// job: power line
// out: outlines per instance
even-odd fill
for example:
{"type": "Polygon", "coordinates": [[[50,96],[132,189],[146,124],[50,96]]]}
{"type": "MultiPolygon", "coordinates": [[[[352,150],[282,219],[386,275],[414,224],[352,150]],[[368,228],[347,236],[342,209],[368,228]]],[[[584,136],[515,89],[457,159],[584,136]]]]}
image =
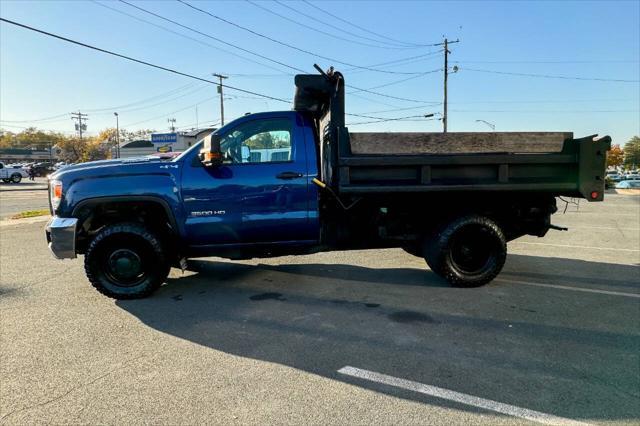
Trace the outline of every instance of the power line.
{"type": "MultiPolygon", "coordinates": [[[[123,0],[119,0],[119,1],[143,12],[161,19],[183,28],[201,35],[237,49],[277,64],[300,72],[307,72],[299,68],[294,67],[266,56],[241,47],[235,44],[223,40],[183,24],[176,21],[153,12],[123,0]]],[[[196,7],[186,4],[190,7],[196,7]]]]}
{"type": "Polygon", "coordinates": [[[458,63],[476,63],[499,64],[568,64],[576,64],[599,63],[636,63],[640,62],[639,60],[519,60],[485,61],[472,61],[463,60],[459,61],[452,61],[458,63]]]}
{"type": "MultiPolygon", "coordinates": [[[[172,102],[178,99],[195,93],[200,90],[201,90],[202,86],[196,89],[181,95],[163,100],[163,101],[142,107],[126,109],[122,109],[127,105],[133,105],[143,103],[153,99],[164,96],[166,94],[156,95],[156,96],[132,103],[119,106],[95,109],[82,109],[82,110],[93,113],[96,115],[102,115],[111,114],[113,110],[119,110],[120,113],[138,111],[152,108],[165,103],[172,102]],[[108,111],[110,112],[103,112],[108,111]]],[[[12,121],[8,120],[0,120],[0,122],[19,122],[30,123],[34,122],[45,121],[49,124],[59,122],[67,121],[67,119],[57,120],[45,120],[41,119],[12,121]]],[[[196,83],[191,83],[181,87],[178,89],[183,89],[187,87],[191,87],[196,83]]],[[[68,117],[67,113],[52,117],[68,117]]],[[[177,93],[178,88],[165,93],[177,93]]]]}
{"type": "Polygon", "coordinates": [[[428,71],[420,75],[416,75],[408,77],[402,79],[379,85],[371,87],[367,89],[358,89],[351,92],[347,92],[347,94],[351,94],[366,90],[370,90],[375,89],[386,87],[393,85],[402,83],[411,80],[430,74],[441,71],[443,69],[439,68],[434,70],[428,71]]]}
{"type": "MultiPolygon", "coordinates": [[[[410,49],[421,48],[421,46],[408,46],[390,45],[386,42],[387,46],[383,46],[379,44],[375,45],[371,44],[347,39],[325,31],[314,28],[296,21],[248,0],[245,0],[249,3],[281,18],[293,23],[306,29],[314,31],[328,36],[334,38],[352,43],[370,47],[386,49],[410,49]]],[[[274,0],[275,3],[298,14],[321,24],[353,36],[378,43],[382,43],[378,40],[372,39],[352,33],[325,21],[320,20],[316,17],[312,16],[300,11],[289,5],[283,3],[278,0],[274,0]]]]}
{"type": "MultiPolygon", "coordinates": [[[[424,106],[413,106],[411,107],[396,108],[392,109],[382,110],[363,112],[360,114],[374,114],[392,112],[409,111],[407,110],[423,109],[426,107],[424,106]]],[[[436,106],[442,103],[440,103],[431,106],[436,106]]]]}
{"type": "Polygon", "coordinates": [[[90,109],[85,109],[85,111],[95,113],[100,113],[104,111],[110,111],[132,107],[150,102],[160,98],[166,99],[166,96],[171,96],[184,90],[193,88],[196,83],[189,83],[189,84],[181,86],[178,88],[147,98],[137,101],[126,104],[119,105],[110,107],[90,109]]]}
{"type": "MultiPolygon", "coordinates": [[[[367,66],[372,67],[377,67],[395,64],[405,65],[408,63],[412,63],[420,61],[438,54],[444,50],[440,49],[439,50],[430,52],[423,54],[399,59],[380,63],[369,65],[367,66]]],[[[357,70],[357,68],[345,69],[347,71],[357,70]]]]}
{"type": "Polygon", "coordinates": [[[539,78],[558,79],[572,80],[593,81],[616,82],[632,83],[636,83],[640,82],[640,80],[611,79],[601,78],[590,78],[558,75],[538,74],[525,73],[509,72],[492,70],[469,68],[465,67],[461,67],[460,69],[469,71],[485,73],[489,73],[503,75],[508,75],[539,78]]]}
{"type": "MultiPolygon", "coordinates": [[[[280,69],[241,55],[231,51],[208,43],[204,41],[170,29],[161,25],[149,21],[99,2],[95,0],[91,0],[96,4],[103,7],[136,20],[147,24],[187,39],[216,50],[224,52],[231,55],[276,71],[282,72],[280,69]]],[[[217,42],[219,40],[214,38],[217,42]]],[[[191,29],[193,31],[197,31],[192,29],[191,29]]]]}
{"type": "Polygon", "coordinates": [[[158,119],[167,117],[172,115],[189,109],[201,104],[212,100],[216,98],[214,95],[213,97],[209,97],[202,100],[196,103],[179,109],[168,113],[166,113],[132,123],[128,123],[121,127],[129,127],[143,123],[158,119]]]}
{"type": "Polygon", "coordinates": [[[376,120],[356,122],[348,123],[347,126],[359,125],[376,123],[392,121],[417,121],[421,122],[430,121],[435,121],[440,119],[425,119],[423,115],[418,115],[414,116],[401,117],[391,118],[380,118],[376,120]]]}
{"type": "Polygon", "coordinates": [[[197,87],[182,94],[172,97],[166,98],[161,101],[149,105],[138,107],[130,108],[114,107],[110,108],[98,109],[94,114],[98,115],[102,115],[111,114],[113,110],[117,110],[121,113],[125,113],[130,112],[139,111],[153,108],[159,105],[169,103],[174,101],[197,93],[201,91],[205,86],[204,84],[197,87]],[[102,112],[104,111],[110,111],[108,112],[102,112]]]}
{"type": "MultiPolygon", "coordinates": [[[[309,54],[315,56],[312,52],[305,51],[295,47],[263,35],[252,30],[238,25],[232,22],[203,10],[181,0],[176,0],[187,6],[202,13],[259,36],[309,54]]],[[[208,37],[210,37],[216,40],[220,40],[200,31],[187,26],[153,12],[147,10],[136,5],[131,4],[124,0],[119,1],[139,10],[166,21],[208,37]]],[[[426,101],[396,96],[373,91],[368,89],[361,88],[351,85],[346,86],[356,90],[387,98],[417,103],[433,103],[430,101],[426,101]]],[[[306,73],[306,71],[296,67],[268,58],[263,55],[253,52],[247,49],[240,48],[249,53],[262,57],[279,64],[299,72],[306,73]]],[[[409,73],[399,72],[393,72],[389,71],[389,73],[398,74],[419,75],[423,75],[425,72],[413,72],[409,73]]],[[[372,68],[359,66],[347,63],[343,63],[349,66],[362,69],[376,70],[372,68]]],[[[340,61],[335,60],[322,56],[318,56],[321,58],[335,61],[341,63],[340,61]]]]}
{"type": "MultiPolygon", "coordinates": [[[[4,22],[45,35],[62,40],[67,42],[114,56],[134,62],[151,67],[193,79],[217,85],[220,83],[162,66],[154,64],[101,48],[84,43],[23,24],[0,17],[0,21],[4,22]]],[[[285,103],[290,103],[290,101],[280,98],[223,84],[224,87],[244,93],[258,96],[262,98],[274,100],[285,103]]],[[[423,104],[432,102],[400,97],[391,95],[384,94],[353,86],[348,86],[354,89],[384,97],[411,102],[419,103],[423,104]]],[[[131,125],[138,124],[133,122],[131,125]]]]}
{"type": "MultiPolygon", "coordinates": [[[[13,123],[28,123],[33,122],[48,121],[59,118],[64,117],[68,117],[68,113],[64,113],[64,114],[55,115],[55,116],[46,117],[38,119],[30,120],[0,120],[0,121],[4,122],[13,123]]],[[[62,120],[57,120],[60,121],[62,120]]]]}
{"type": "MultiPolygon", "coordinates": [[[[175,0],[186,6],[215,19],[226,23],[260,37],[289,48],[309,55],[318,58],[332,62],[360,69],[363,69],[375,72],[393,74],[403,74],[408,75],[415,74],[419,74],[422,72],[407,72],[383,70],[366,66],[362,66],[339,60],[309,51],[263,34],[251,29],[240,25],[226,19],[213,14],[203,9],[197,7],[183,0],[175,0]]],[[[289,66],[287,66],[298,71],[305,72],[299,69],[289,66]]],[[[134,5],[131,5],[141,10],[145,10],[134,5]]],[[[128,4],[125,0],[118,0],[128,4]]]]}
{"type": "Polygon", "coordinates": [[[550,113],[554,114],[561,113],[635,113],[640,111],[640,110],[451,110],[457,112],[471,112],[475,113],[479,112],[502,113],[550,113]]]}
{"type": "MultiPolygon", "coordinates": [[[[84,43],[61,36],[23,24],[0,17],[0,21],[8,23],[17,26],[52,37],[74,44],[94,50],[134,62],[151,67],[163,70],[172,73],[212,84],[219,84],[213,81],[169,68],[154,64],[101,48],[84,43]]],[[[241,92],[258,96],[269,99],[275,100],[280,102],[289,103],[290,101],[268,95],[263,94],[227,85],[224,85],[224,87],[241,92]]]]}
{"type": "MultiPolygon", "coordinates": [[[[4,124],[0,124],[0,131],[4,127],[16,128],[23,129],[37,128],[34,126],[30,126],[24,127],[26,126],[20,126],[4,124]]],[[[73,134],[75,134],[75,132],[68,131],[52,130],[47,130],[43,129],[42,131],[46,131],[52,133],[73,134]]]]}
{"type": "Polygon", "coordinates": [[[412,45],[418,47],[425,47],[432,46],[429,44],[425,44],[409,43],[398,40],[392,38],[369,30],[365,28],[355,24],[329,12],[321,8],[306,0],[301,0],[306,4],[333,18],[359,29],[365,32],[387,40],[407,45],[412,45]]]}

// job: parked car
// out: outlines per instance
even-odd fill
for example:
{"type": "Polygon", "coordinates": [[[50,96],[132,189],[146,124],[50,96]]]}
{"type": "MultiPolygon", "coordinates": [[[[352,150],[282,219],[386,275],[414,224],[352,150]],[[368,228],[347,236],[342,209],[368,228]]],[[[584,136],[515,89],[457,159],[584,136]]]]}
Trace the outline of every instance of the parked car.
{"type": "Polygon", "coordinates": [[[618,189],[640,189],[640,179],[636,180],[628,180],[622,181],[616,184],[615,188],[618,189]]]}
{"type": "Polygon", "coordinates": [[[8,183],[20,183],[23,178],[27,178],[28,174],[26,170],[19,168],[11,167],[0,162],[0,178],[3,182],[8,183]]]}
{"type": "Polygon", "coordinates": [[[45,162],[43,163],[37,163],[31,166],[30,168],[33,172],[35,177],[44,177],[54,171],[54,169],[51,163],[45,162]]]}
{"type": "Polygon", "coordinates": [[[608,178],[615,183],[620,182],[623,178],[621,174],[619,172],[615,171],[608,171],[606,174],[606,178],[608,178]]]}

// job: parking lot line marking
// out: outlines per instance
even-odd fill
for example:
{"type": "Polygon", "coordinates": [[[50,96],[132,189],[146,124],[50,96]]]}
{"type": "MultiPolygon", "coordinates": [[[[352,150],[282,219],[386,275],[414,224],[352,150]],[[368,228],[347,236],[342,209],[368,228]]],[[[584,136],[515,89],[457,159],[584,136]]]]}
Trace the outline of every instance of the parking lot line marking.
{"type": "Polygon", "coordinates": [[[610,230],[631,231],[640,231],[640,228],[626,227],[615,227],[593,226],[569,225],[570,229],[595,229],[610,230]]]}
{"type": "Polygon", "coordinates": [[[587,425],[585,423],[511,405],[458,392],[438,387],[375,372],[348,366],[346,366],[337,371],[341,374],[400,388],[427,395],[503,414],[524,419],[542,424],[559,425],[587,425]]]}
{"type": "Polygon", "coordinates": [[[497,278],[496,281],[533,286],[541,287],[545,287],[558,289],[575,291],[593,293],[605,294],[610,295],[627,297],[636,298],[640,298],[640,294],[632,293],[621,292],[602,290],[597,289],[583,288],[551,284],[529,282],[525,281],[509,280],[510,279],[497,278]]]}
{"type": "Polygon", "coordinates": [[[632,252],[640,252],[640,249],[626,249],[622,248],[600,247],[591,246],[573,245],[561,244],[543,243],[527,242],[516,241],[509,243],[512,244],[538,245],[541,246],[549,246],[569,248],[577,248],[597,250],[617,251],[632,252]]]}

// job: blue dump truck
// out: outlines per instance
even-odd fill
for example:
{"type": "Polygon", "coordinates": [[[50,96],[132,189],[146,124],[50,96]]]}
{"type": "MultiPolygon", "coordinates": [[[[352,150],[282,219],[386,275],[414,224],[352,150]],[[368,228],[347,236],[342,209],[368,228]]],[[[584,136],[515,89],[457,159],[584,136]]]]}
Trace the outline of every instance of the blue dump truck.
{"type": "Polygon", "coordinates": [[[606,156],[611,144],[610,137],[574,139],[572,133],[554,132],[490,133],[350,133],[345,125],[344,78],[340,72],[319,70],[317,75],[296,75],[293,110],[252,114],[232,121],[168,163],[151,159],[98,161],[71,166],[49,176],[51,218],[45,230],[50,249],[57,258],[73,258],[82,253],[87,277],[95,289],[108,296],[121,299],[146,297],[163,284],[172,266],[185,268],[187,258],[207,256],[242,259],[342,250],[376,249],[398,247],[415,256],[423,257],[432,271],[456,287],[473,287],[487,284],[499,274],[506,259],[506,242],[528,234],[542,237],[555,226],[550,223],[558,195],[603,201],[606,156]]]}

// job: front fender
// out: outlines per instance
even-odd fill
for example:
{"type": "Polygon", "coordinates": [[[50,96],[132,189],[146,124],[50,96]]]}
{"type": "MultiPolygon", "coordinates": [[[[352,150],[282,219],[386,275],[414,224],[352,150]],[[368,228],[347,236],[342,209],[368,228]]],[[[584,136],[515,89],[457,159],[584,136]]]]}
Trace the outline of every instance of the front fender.
{"type": "Polygon", "coordinates": [[[63,199],[57,211],[61,217],[75,217],[75,213],[82,207],[90,203],[121,201],[152,201],[157,202],[163,206],[170,220],[180,236],[184,236],[184,221],[180,220],[182,213],[182,204],[179,186],[173,174],[156,173],[148,174],[108,177],[109,176],[81,178],[74,180],[65,191],[63,199]]]}

